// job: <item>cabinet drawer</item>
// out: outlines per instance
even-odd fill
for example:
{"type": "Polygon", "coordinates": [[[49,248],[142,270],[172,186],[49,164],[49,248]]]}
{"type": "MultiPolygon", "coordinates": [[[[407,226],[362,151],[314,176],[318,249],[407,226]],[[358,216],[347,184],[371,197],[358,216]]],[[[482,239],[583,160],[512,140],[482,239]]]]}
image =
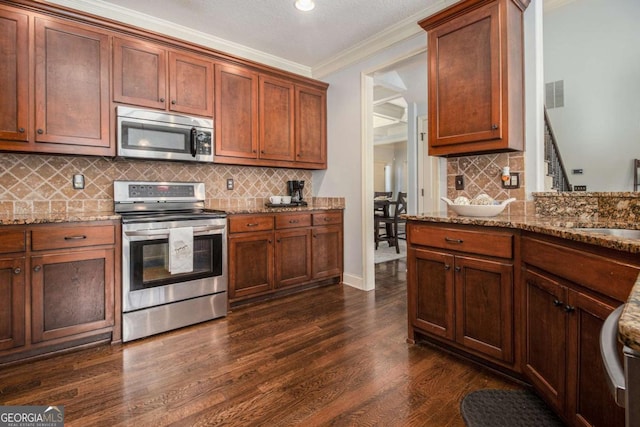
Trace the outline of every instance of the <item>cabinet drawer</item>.
{"type": "Polygon", "coordinates": [[[278,229],[300,227],[306,227],[311,225],[311,213],[293,213],[291,214],[279,214],[275,217],[276,227],[278,229]]]}
{"type": "Polygon", "coordinates": [[[316,226],[321,225],[338,224],[342,224],[342,212],[324,212],[320,213],[313,213],[313,225],[316,226]]]}
{"type": "Polygon", "coordinates": [[[26,240],[25,236],[26,232],[23,230],[18,231],[4,231],[0,232],[0,253],[23,252],[26,248],[26,240]]]}
{"type": "Polygon", "coordinates": [[[410,228],[409,239],[410,243],[416,245],[421,245],[470,253],[506,258],[513,258],[513,234],[505,232],[501,232],[490,230],[479,231],[422,225],[412,225],[410,228]]]}
{"type": "Polygon", "coordinates": [[[115,244],[115,226],[111,225],[103,226],[75,226],[71,227],[63,226],[56,226],[36,228],[32,230],[31,244],[33,250],[41,250],[58,249],[100,245],[111,245],[115,244]]]}
{"type": "Polygon", "coordinates": [[[256,231],[261,231],[272,230],[274,226],[274,217],[271,215],[254,215],[252,216],[233,216],[229,217],[229,233],[236,233],[256,231]]]}

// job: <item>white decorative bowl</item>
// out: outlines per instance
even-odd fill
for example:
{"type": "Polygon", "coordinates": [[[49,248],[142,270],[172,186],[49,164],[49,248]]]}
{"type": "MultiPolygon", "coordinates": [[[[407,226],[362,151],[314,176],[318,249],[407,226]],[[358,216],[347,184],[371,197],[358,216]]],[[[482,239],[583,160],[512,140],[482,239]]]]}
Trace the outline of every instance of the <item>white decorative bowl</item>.
{"type": "Polygon", "coordinates": [[[455,204],[449,199],[445,197],[441,197],[441,200],[447,203],[450,208],[460,216],[485,217],[491,217],[500,214],[506,207],[510,203],[516,200],[516,198],[510,198],[497,204],[489,205],[459,205],[455,204]]]}

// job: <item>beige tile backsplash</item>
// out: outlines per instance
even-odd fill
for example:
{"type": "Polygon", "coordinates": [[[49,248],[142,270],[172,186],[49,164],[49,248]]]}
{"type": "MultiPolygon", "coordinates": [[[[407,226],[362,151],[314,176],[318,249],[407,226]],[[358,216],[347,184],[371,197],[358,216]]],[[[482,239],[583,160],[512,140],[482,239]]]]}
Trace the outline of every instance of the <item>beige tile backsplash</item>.
{"type": "Polygon", "coordinates": [[[447,162],[447,197],[452,200],[460,196],[464,196],[470,199],[484,193],[497,200],[504,200],[514,196],[517,200],[509,205],[507,212],[512,215],[518,215],[533,214],[533,204],[526,202],[524,183],[525,177],[524,152],[509,153],[487,154],[449,158],[447,162]],[[510,172],[520,172],[520,188],[511,190],[502,188],[500,176],[504,166],[510,166],[510,172]],[[455,175],[464,175],[465,190],[455,190],[455,175]]]}
{"type": "Polygon", "coordinates": [[[253,209],[263,207],[270,195],[287,193],[286,181],[291,180],[305,180],[304,198],[311,201],[312,190],[311,171],[292,169],[264,168],[210,164],[152,161],[140,161],[94,157],[38,155],[26,154],[0,153],[0,214],[56,213],[71,212],[113,212],[113,180],[166,181],[203,181],[206,185],[207,208],[228,208],[253,209]],[[72,178],[74,174],[82,174],[85,178],[85,188],[81,190],[72,189],[72,178]],[[226,190],[226,178],[234,178],[235,190],[226,190]]]}

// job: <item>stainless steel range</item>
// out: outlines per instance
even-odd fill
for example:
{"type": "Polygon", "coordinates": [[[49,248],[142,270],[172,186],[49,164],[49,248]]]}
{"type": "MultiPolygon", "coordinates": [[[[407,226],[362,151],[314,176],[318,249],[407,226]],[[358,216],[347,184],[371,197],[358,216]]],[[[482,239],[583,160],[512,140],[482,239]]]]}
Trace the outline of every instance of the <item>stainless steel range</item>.
{"type": "Polygon", "coordinates": [[[123,341],[129,341],[227,315],[227,284],[226,213],[204,209],[205,187],[203,183],[175,182],[114,181],[114,193],[115,211],[122,215],[122,233],[123,341]]]}

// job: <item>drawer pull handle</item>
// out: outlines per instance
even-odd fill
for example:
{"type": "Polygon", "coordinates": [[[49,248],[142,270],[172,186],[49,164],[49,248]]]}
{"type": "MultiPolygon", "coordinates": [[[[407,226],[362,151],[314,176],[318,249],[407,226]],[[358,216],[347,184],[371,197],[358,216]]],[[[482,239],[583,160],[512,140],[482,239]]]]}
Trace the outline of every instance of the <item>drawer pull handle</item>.
{"type": "Polygon", "coordinates": [[[289,220],[289,223],[293,224],[298,223],[299,223],[299,220],[289,220]]]}
{"type": "Polygon", "coordinates": [[[447,237],[445,237],[445,242],[449,243],[462,244],[463,242],[463,240],[461,239],[454,239],[447,237]]]}
{"type": "Polygon", "coordinates": [[[35,272],[39,272],[41,270],[41,266],[40,265],[36,265],[33,269],[35,272]]]}
{"type": "Polygon", "coordinates": [[[329,222],[327,221],[331,221],[331,218],[327,217],[326,218],[325,216],[324,221],[329,222]]]}
{"type": "Polygon", "coordinates": [[[257,226],[260,224],[256,223],[249,223],[248,222],[247,227],[252,227],[257,226]]]}
{"type": "Polygon", "coordinates": [[[17,267],[18,268],[15,268],[13,272],[17,275],[21,273],[21,268],[17,267]]]}
{"type": "Polygon", "coordinates": [[[85,235],[79,235],[77,236],[65,236],[64,239],[66,241],[79,240],[83,240],[87,238],[87,236],[85,235]]]}

